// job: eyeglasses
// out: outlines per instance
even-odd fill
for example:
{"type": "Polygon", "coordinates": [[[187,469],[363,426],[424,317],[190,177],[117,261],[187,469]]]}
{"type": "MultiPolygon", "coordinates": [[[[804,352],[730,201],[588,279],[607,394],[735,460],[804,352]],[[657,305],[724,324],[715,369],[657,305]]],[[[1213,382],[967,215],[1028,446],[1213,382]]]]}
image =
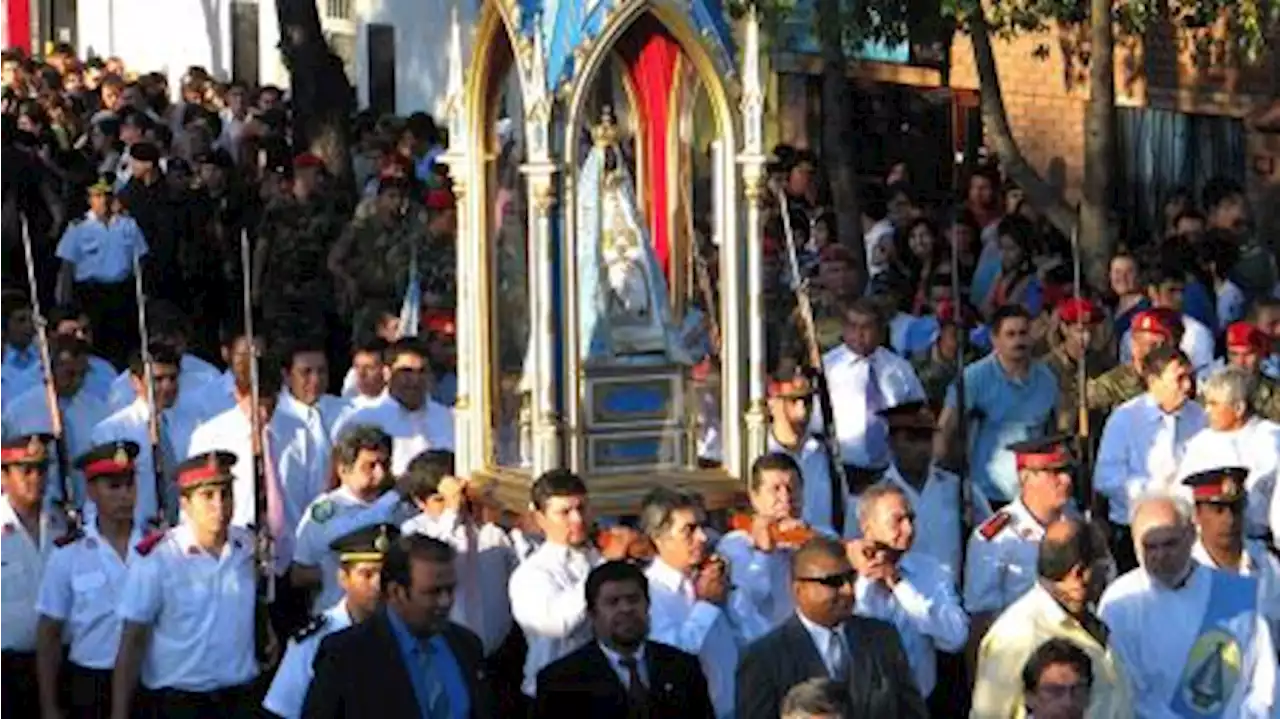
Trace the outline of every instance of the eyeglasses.
{"type": "Polygon", "coordinates": [[[852,571],[818,577],[796,577],[796,581],[820,584],[831,589],[838,589],[846,585],[854,583],[857,577],[856,572],[852,571]]]}

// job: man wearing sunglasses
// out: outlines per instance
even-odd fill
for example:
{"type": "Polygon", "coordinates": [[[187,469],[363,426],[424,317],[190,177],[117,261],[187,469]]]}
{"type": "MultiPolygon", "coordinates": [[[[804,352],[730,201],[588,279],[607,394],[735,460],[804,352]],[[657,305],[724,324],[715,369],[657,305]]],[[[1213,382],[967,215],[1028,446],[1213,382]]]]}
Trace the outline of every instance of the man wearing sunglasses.
{"type": "Polygon", "coordinates": [[[913,718],[930,716],[894,627],[882,621],[853,615],[855,572],[844,543],[821,536],[806,543],[793,555],[791,587],[797,614],[745,650],[737,675],[737,709],[739,719],[773,719],[779,716],[783,699],[791,687],[816,676],[830,677],[847,690],[851,716],[913,718]]]}

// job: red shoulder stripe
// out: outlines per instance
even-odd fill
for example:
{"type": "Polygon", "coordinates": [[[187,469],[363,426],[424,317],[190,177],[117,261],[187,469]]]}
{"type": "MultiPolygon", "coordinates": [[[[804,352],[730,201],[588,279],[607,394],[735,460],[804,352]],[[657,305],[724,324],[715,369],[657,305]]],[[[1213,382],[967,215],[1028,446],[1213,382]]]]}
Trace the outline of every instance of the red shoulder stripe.
{"type": "Polygon", "coordinates": [[[995,514],[980,526],[978,530],[980,536],[985,540],[990,540],[996,536],[1010,521],[1010,515],[1005,512],[1001,511],[995,514]]]}
{"type": "Polygon", "coordinates": [[[165,530],[158,529],[152,531],[147,535],[136,545],[135,549],[140,556],[147,556],[156,547],[166,534],[165,530]]]}

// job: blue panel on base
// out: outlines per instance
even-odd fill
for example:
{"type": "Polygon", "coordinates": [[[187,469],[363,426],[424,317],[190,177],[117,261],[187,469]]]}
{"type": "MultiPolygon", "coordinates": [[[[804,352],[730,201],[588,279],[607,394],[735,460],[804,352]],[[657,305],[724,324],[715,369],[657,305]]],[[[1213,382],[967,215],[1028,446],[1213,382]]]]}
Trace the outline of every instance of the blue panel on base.
{"type": "Polygon", "coordinates": [[[589,425],[596,426],[611,424],[625,424],[633,427],[638,423],[672,423],[678,421],[675,397],[676,386],[674,380],[667,378],[632,380],[590,380],[592,404],[589,425]]]}
{"type": "Polygon", "coordinates": [[[654,434],[617,437],[592,437],[590,441],[590,471],[594,472],[615,470],[640,470],[673,466],[677,463],[679,438],[670,434],[654,434]]]}

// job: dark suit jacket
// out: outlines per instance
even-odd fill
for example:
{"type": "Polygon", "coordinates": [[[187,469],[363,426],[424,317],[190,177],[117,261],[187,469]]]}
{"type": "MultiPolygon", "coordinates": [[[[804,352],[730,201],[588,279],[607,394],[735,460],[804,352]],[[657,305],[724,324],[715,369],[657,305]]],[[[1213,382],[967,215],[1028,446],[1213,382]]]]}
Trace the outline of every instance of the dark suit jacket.
{"type": "MultiPolygon", "coordinates": [[[[302,715],[309,719],[380,716],[411,719],[419,716],[419,707],[408,672],[384,608],[366,621],[323,638],[314,663],[315,674],[306,697],[302,715]]],[[[475,719],[490,719],[496,716],[494,697],[483,669],[483,650],[479,638],[466,628],[450,622],[441,633],[460,667],[470,695],[470,718],[475,719]]]]}
{"type": "MultiPolygon", "coordinates": [[[[538,674],[535,718],[540,719],[569,719],[573,717],[606,717],[625,719],[628,715],[628,702],[625,687],[596,641],[590,643],[547,666],[538,674]]],[[[705,677],[697,657],[665,644],[649,641],[645,643],[644,656],[650,696],[649,719],[714,719],[714,714],[705,677]]]]}
{"type": "MultiPolygon", "coordinates": [[[[852,717],[892,717],[896,719],[929,718],[928,709],[918,689],[895,627],[879,620],[853,616],[845,622],[846,641],[849,648],[849,694],[852,717]]],[[[738,668],[736,678],[736,707],[739,719],[777,719],[784,696],[792,686],[814,677],[826,677],[828,672],[809,633],[795,615],[789,620],[747,647],[738,668]]]]}

